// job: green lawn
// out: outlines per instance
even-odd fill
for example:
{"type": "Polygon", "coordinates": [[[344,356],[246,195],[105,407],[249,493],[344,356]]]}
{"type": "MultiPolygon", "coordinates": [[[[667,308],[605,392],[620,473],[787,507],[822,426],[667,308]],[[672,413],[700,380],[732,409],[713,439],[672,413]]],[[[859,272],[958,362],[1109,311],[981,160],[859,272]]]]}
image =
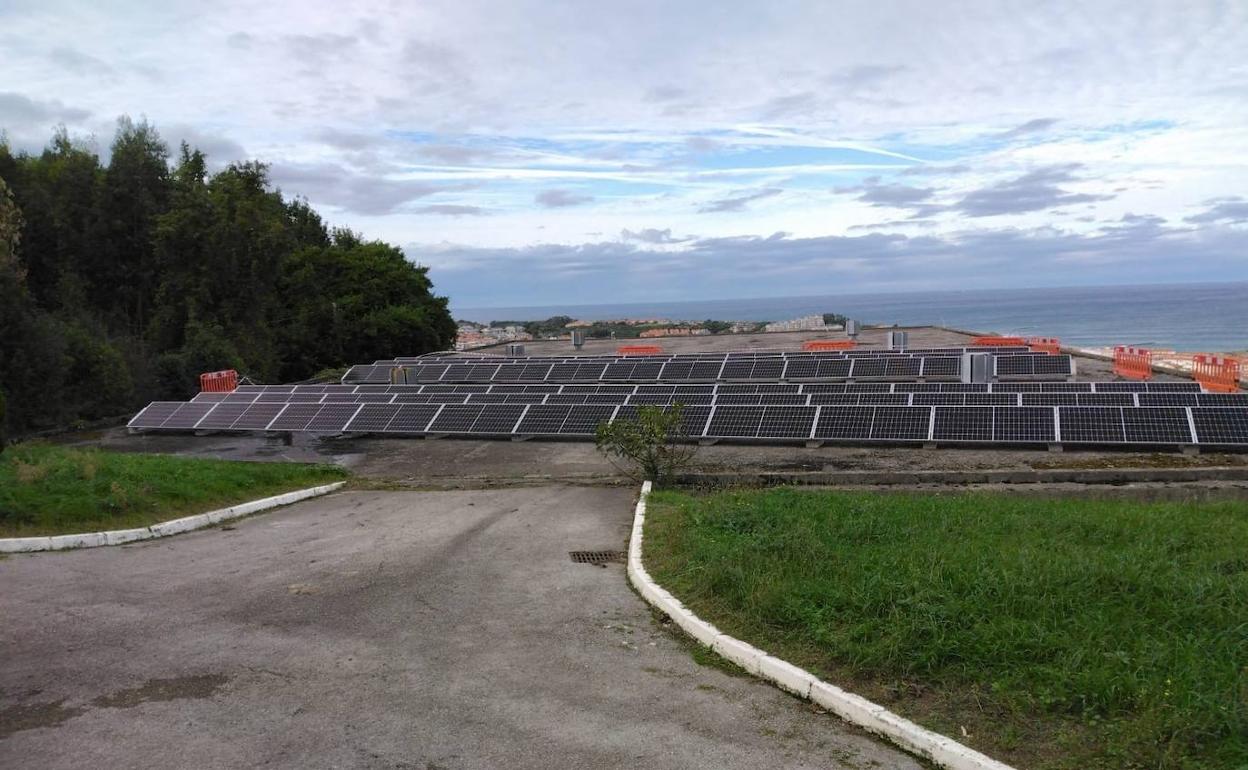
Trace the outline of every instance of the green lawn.
{"type": "Polygon", "coordinates": [[[37,443],[13,445],[0,454],[0,537],[14,537],[72,533],[139,527],[285,492],[345,479],[346,471],[330,465],[237,462],[158,455],[114,453],[90,449],[77,449],[37,443]]]}
{"type": "Polygon", "coordinates": [[[1248,769],[1248,502],[1157,503],[1057,500],[1005,495],[905,495],[774,489],[703,494],[666,491],[654,494],[646,526],[645,563],[656,580],[718,627],[925,724],[1019,767],[1051,769],[1131,768],[1248,769]]]}

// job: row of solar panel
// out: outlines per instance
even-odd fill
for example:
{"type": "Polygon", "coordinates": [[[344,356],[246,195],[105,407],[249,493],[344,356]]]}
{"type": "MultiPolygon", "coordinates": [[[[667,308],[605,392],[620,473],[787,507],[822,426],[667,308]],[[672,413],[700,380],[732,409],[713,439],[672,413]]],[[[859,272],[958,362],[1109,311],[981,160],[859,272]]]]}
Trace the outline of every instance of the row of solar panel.
{"type": "Polygon", "coordinates": [[[1028,353],[1032,350],[1025,346],[1004,346],[1000,347],[956,347],[887,349],[863,348],[835,351],[780,351],[752,350],[727,352],[667,353],[646,356],[611,354],[599,354],[552,356],[519,356],[485,355],[466,353],[449,353],[435,356],[399,357],[374,361],[374,365],[394,366],[403,364],[448,362],[455,363],[544,363],[589,362],[627,360],[662,361],[677,358],[688,358],[702,360],[716,360],[750,358],[821,356],[862,357],[906,355],[960,355],[965,352],[994,353],[1028,353]]]}
{"type": "Polygon", "coordinates": [[[195,402],[262,403],[427,403],[466,404],[489,403],[538,404],[594,404],[777,405],[864,404],[934,406],[938,405],[1139,406],[1248,406],[1248,394],[1234,394],[1182,392],[995,392],[833,391],[820,385],[807,385],[804,392],[796,392],[801,386],[790,386],[791,392],[763,385],[745,386],[664,387],[660,386],[604,386],[596,388],[565,386],[563,392],[486,392],[442,386],[437,391],[421,392],[423,386],[393,386],[378,392],[331,392],[276,389],[272,392],[202,393],[193,398],[195,402]]]}
{"type": "MultiPolygon", "coordinates": [[[[682,409],[683,427],[687,437],[748,440],[763,439],[976,443],[1198,444],[1248,446],[1248,407],[924,406],[821,406],[695,406],[682,409]]],[[[592,404],[564,405],[481,404],[476,405],[299,403],[154,402],[130,422],[131,428],[157,430],[303,431],[319,433],[354,433],[441,434],[587,437],[601,422],[633,416],[637,407],[592,404]]]]}
{"type": "MultiPolygon", "coordinates": [[[[609,363],[411,365],[393,370],[387,367],[354,367],[343,378],[344,383],[390,383],[396,372],[401,372],[405,383],[460,382],[506,382],[667,381],[671,382],[710,381],[848,380],[857,379],[896,380],[934,379],[959,380],[962,369],[962,359],[948,356],[900,356],[885,358],[818,358],[768,359],[715,362],[672,361],[667,363],[628,361],[609,363]]],[[[1069,355],[1024,354],[994,357],[997,378],[1040,378],[1055,379],[1074,376],[1074,363],[1069,355]]]]}
{"type": "MultiPolygon", "coordinates": [[[[919,383],[911,382],[825,383],[618,384],[436,384],[414,385],[333,384],[319,385],[240,385],[233,394],[262,393],[503,393],[686,393],[690,394],[741,393],[888,392],[933,392],[964,393],[985,392],[1200,392],[1201,386],[1192,380],[1164,381],[976,383],[919,383]]],[[[204,392],[194,398],[201,400],[221,400],[232,394],[204,392]]]]}

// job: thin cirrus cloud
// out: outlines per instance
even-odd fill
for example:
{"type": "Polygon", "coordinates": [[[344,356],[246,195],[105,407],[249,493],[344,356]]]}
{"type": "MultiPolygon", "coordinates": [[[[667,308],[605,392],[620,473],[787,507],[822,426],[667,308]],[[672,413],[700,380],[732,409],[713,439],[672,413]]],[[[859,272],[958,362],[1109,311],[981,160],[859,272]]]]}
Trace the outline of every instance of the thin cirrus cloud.
{"type": "Polygon", "coordinates": [[[1200,0],[1184,3],[1073,0],[954,9],[920,0],[841,6],[810,0],[765,7],[730,0],[713,19],[674,3],[649,9],[584,4],[557,9],[539,0],[487,4],[442,0],[395,6],[369,0],[347,6],[279,0],[244,11],[177,0],[142,10],[48,0],[0,6],[6,53],[0,60],[0,131],[14,152],[40,152],[59,124],[106,159],[117,116],[147,117],[173,146],[183,140],[206,151],[213,167],[248,158],[267,162],[274,185],[323,209],[329,221],[404,245],[410,257],[429,265],[440,289],[487,304],[528,304],[556,289],[583,301],[650,297],[659,271],[667,271],[690,297],[882,287],[881,265],[905,265],[904,280],[924,288],[959,287],[970,281],[1035,286],[1019,265],[1063,266],[1080,280],[1248,279],[1248,262],[1228,257],[1248,226],[1241,172],[1248,160],[1248,106],[1242,77],[1248,69],[1248,4],[1200,0]],[[1151,18],[1148,25],[1121,24],[1123,18],[1151,18]],[[490,264],[489,281],[473,265],[490,264]]]}

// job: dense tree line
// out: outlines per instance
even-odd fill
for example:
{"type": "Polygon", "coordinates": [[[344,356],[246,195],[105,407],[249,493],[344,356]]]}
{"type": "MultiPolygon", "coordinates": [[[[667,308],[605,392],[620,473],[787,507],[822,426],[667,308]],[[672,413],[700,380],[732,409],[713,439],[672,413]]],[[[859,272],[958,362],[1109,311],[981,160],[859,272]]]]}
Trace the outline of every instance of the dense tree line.
{"type": "Polygon", "coordinates": [[[204,154],[184,144],[171,164],[170,150],[150,124],[121,118],[106,166],[91,149],[58,130],[42,154],[13,153],[0,136],[0,424],[18,433],[124,413],[152,399],[185,397],[196,391],[200,372],[233,367],[258,381],[296,381],[344,364],[448,348],[456,330],[444,297],[435,296],[426,269],[410,263],[398,248],[328,226],[304,200],[288,200],[268,182],[266,165],[242,162],[209,174],[204,154]]]}

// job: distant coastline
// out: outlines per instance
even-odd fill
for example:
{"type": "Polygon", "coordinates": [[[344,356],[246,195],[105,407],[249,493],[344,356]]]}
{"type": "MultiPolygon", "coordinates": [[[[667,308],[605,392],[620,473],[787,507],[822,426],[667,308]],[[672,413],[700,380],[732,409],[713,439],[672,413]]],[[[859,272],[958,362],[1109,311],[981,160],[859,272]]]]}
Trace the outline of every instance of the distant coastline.
{"type": "Polygon", "coordinates": [[[1070,344],[1089,347],[1128,344],[1187,351],[1232,352],[1248,351],[1248,282],[1228,283],[925,292],[889,294],[835,295],[667,302],[491,308],[453,307],[453,316],[481,322],[500,319],[537,320],[563,314],[588,320],[628,317],[661,317],[676,320],[717,319],[747,321],[777,321],[816,313],[837,312],[869,324],[938,325],[993,332],[1055,336],[1070,344]]]}

